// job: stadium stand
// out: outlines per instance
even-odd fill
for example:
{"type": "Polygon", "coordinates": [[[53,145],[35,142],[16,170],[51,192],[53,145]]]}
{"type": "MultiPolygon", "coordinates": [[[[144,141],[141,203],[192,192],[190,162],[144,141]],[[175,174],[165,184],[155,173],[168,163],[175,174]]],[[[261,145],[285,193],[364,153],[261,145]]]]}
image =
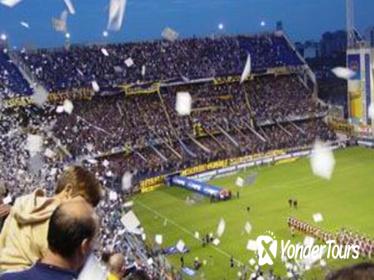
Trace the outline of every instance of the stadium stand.
{"type": "MultiPolygon", "coordinates": [[[[165,262],[157,252],[151,252],[145,246],[141,236],[130,234],[118,234],[124,230],[120,220],[124,212],[122,195],[115,201],[110,200],[109,189],[121,192],[121,178],[125,171],[130,171],[133,176],[133,188],[130,192],[137,191],[141,180],[171,173],[206,163],[274,150],[308,146],[318,138],[326,141],[335,140],[335,134],[323,121],[327,108],[321,105],[296,70],[304,64],[283,36],[271,34],[266,35],[183,39],[174,43],[160,41],[111,45],[73,46],[68,49],[21,51],[13,54],[19,62],[18,66],[24,68],[53,94],[57,92],[61,98],[56,104],[61,104],[64,99],[70,99],[75,104],[72,114],[58,114],[53,101],[42,109],[34,106],[3,108],[0,125],[0,160],[7,159],[7,165],[1,167],[0,178],[14,187],[10,191],[13,198],[32,191],[40,183],[50,192],[56,176],[68,162],[81,162],[92,170],[108,189],[104,201],[99,205],[98,212],[102,216],[100,253],[108,249],[125,252],[127,264],[133,264],[145,271],[154,279],[166,279],[165,262]],[[28,151],[18,148],[23,146],[28,134],[38,134],[44,138],[43,146],[55,152],[56,156],[37,158],[31,157],[28,151]],[[176,93],[184,90],[192,94],[193,110],[189,116],[178,116],[175,111],[176,93]],[[252,78],[240,85],[238,77],[242,71],[248,52],[252,58],[252,78]],[[83,88],[90,90],[89,94],[83,98],[74,99],[74,93],[83,88]],[[91,88],[93,81],[97,81],[101,90],[95,94],[91,88]],[[126,66],[124,61],[131,57],[135,65],[126,66]],[[39,168],[30,173],[30,161],[39,168]],[[268,69],[283,68],[281,72],[274,73],[268,69]],[[103,55],[101,48],[106,49],[110,56],[103,55]],[[150,257],[155,261],[151,266],[147,261],[150,257]],[[142,65],[147,71],[142,76],[142,65]]],[[[29,93],[30,88],[8,56],[4,55],[0,58],[0,89],[2,98],[9,92],[29,93]]]]}

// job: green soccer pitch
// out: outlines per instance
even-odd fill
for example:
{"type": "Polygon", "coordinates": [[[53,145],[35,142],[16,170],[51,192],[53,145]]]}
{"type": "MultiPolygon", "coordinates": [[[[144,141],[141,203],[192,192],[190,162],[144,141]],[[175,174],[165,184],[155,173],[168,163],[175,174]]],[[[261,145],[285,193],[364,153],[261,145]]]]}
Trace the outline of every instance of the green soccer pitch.
{"type": "MultiPolygon", "coordinates": [[[[238,263],[246,264],[250,269],[249,260],[256,257],[253,252],[246,250],[248,239],[255,239],[268,231],[273,232],[277,239],[291,240],[295,244],[303,241],[304,236],[299,233],[292,237],[287,225],[287,217],[292,216],[330,231],[337,231],[343,227],[374,237],[374,150],[356,147],[335,152],[336,165],[332,179],[328,182],[313,175],[307,158],[300,159],[295,162],[250,169],[230,176],[212,180],[211,184],[231,189],[233,193],[233,200],[211,204],[208,197],[193,204],[186,202],[187,196],[192,197],[192,192],[176,187],[164,187],[155,191],[134,197],[134,210],[142,223],[146,233],[148,243],[153,244],[155,235],[163,234],[163,247],[175,245],[181,238],[190,250],[184,257],[185,265],[192,268],[195,257],[207,262],[199,271],[196,279],[238,279],[238,263]],[[201,236],[211,232],[215,234],[221,217],[226,221],[226,227],[218,246],[210,245],[203,247],[201,241],[194,238],[194,232],[199,232],[201,236]],[[246,176],[254,171],[258,173],[255,184],[240,189],[234,185],[237,176],[246,176]],[[318,224],[314,223],[312,217],[313,213],[322,213],[324,220],[318,224]],[[298,199],[298,209],[291,209],[288,204],[288,198],[298,199]],[[249,235],[244,229],[247,220],[253,227],[249,235]],[[230,268],[230,256],[238,261],[234,268],[230,268]],[[236,199],[236,193],[239,189],[240,197],[236,199]],[[250,205],[250,213],[245,209],[250,205]]],[[[305,279],[322,279],[327,270],[335,269],[344,265],[353,264],[353,260],[345,261],[328,260],[325,268],[315,267],[305,275],[305,279]]],[[[274,265],[274,271],[285,276],[286,272],[284,265],[278,257],[274,265]]],[[[176,267],[180,267],[180,255],[169,256],[170,262],[176,267]]]]}

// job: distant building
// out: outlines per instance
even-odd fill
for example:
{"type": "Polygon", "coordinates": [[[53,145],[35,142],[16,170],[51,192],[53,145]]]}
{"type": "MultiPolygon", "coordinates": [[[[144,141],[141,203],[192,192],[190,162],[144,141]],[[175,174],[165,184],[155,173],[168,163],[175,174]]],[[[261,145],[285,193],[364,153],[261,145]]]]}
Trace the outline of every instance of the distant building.
{"type": "Polygon", "coordinates": [[[295,46],[298,52],[305,58],[315,58],[320,56],[320,46],[318,42],[312,41],[306,41],[305,43],[297,42],[296,41],[295,46]]]}
{"type": "Polygon", "coordinates": [[[283,31],[283,22],[281,21],[277,21],[276,26],[276,31],[283,31]]]}
{"type": "Polygon", "coordinates": [[[374,26],[370,27],[369,27],[365,33],[365,37],[369,45],[374,48],[374,26]]]}
{"type": "Polygon", "coordinates": [[[342,52],[345,52],[347,48],[347,35],[346,31],[340,30],[339,31],[331,32],[327,32],[323,34],[320,43],[321,56],[324,57],[330,57],[342,52]]]}

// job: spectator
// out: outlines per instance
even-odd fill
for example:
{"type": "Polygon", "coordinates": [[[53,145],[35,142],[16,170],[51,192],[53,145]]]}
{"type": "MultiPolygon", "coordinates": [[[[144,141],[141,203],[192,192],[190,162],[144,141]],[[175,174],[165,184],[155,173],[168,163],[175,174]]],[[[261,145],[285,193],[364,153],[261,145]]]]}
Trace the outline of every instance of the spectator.
{"type": "Polygon", "coordinates": [[[62,202],[74,199],[83,198],[94,207],[99,203],[102,193],[101,186],[93,174],[79,166],[73,166],[65,170],[59,178],[57,182],[57,186],[53,197],[46,197],[43,190],[39,189],[28,195],[23,196],[17,199],[12,209],[10,214],[6,220],[0,236],[0,270],[17,270],[29,267],[36,261],[45,256],[47,248],[47,240],[48,222],[53,212],[62,202]]]}
{"type": "Polygon", "coordinates": [[[29,269],[19,272],[7,273],[0,277],[1,280],[48,280],[52,279],[57,280],[72,280],[77,278],[77,273],[82,267],[93,248],[98,230],[98,219],[92,206],[80,198],[76,200],[72,200],[64,203],[57,207],[51,216],[49,226],[47,238],[48,240],[48,252],[41,260],[37,262],[29,269]]]}
{"type": "Polygon", "coordinates": [[[123,255],[118,253],[111,255],[108,262],[109,271],[108,280],[121,280],[125,272],[125,260],[123,255]]]}
{"type": "Polygon", "coordinates": [[[10,211],[10,207],[9,204],[5,204],[3,200],[7,195],[7,190],[4,184],[0,181],[0,234],[1,232],[4,221],[8,215],[10,211]]]}

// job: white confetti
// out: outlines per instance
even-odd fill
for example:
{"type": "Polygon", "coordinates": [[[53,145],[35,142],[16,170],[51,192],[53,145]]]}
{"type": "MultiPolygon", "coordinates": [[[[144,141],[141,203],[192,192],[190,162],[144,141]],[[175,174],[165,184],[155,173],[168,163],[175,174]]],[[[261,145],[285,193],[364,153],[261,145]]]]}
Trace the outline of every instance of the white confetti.
{"type": "Polygon", "coordinates": [[[68,10],[70,13],[70,14],[74,15],[75,13],[75,9],[71,1],[72,0],[64,0],[66,7],[67,5],[68,10]]]}
{"type": "Polygon", "coordinates": [[[24,27],[28,29],[30,28],[30,26],[27,22],[23,21],[21,21],[20,24],[24,27]]]}
{"type": "Polygon", "coordinates": [[[34,155],[42,150],[43,140],[42,136],[33,134],[28,134],[27,139],[26,145],[25,149],[29,151],[31,156],[35,156],[34,155]]]}
{"type": "Polygon", "coordinates": [[[0,3],[6,6],[11,8],[13,7],[22,1],[23,0],[0,0],[0,3]]]}
{"type": "Polygon", "coordinates": [[[315,213],[314,215],[313,213],[313,218],[314,222],[318,223],[323,221],[323,217],[321,213],[315,213]]]}
{"type": "Polygon", "coordinates": [[[37,84],[34,88],[34,93],[31,97],[31,101],[32,100],[34,104],[41,106],[48,100],[48,93],[42,86],[38,85],[37,84]]]}
{"type": "Polygon", "coordinates": [[[56,155],[51,149],[47,148],[44,153],[44,157],[45,156],[48,158],[53,159],[55,156],[56,155]]]}
{"type": "Polygon", "coordinates": [[[2,203],[6,205],[12,203],[13,199],[12,199],[11,195],[9,195],[3,199],[2,202],[2,203]]]}
{"type": "Polygon", "coordinates": [[[125,191],[131,189],[132,185],[132,176],[131,172],[125,172],[123,176],[122,177],[122,190],[125,191]]]}
{"type": "Polygon", "coordinates": [[[101,51],[104,56],[109,56],[109,55],[108,51],[104,48],[101,48],[101,51]]]}
{"type": "Polygon", "coordinates": [[[108,31],[104,30],[106,31],[103,31],[102,36],[104,37],[108,37],[109,34],[108,31]]]}
{"type": "Polygon", "coordinates": [[[124,215],[121,219],[121,221],[124,226],[129,232],[133,232],[136,233],[138,232],[137,228],[140,226],[140,222],[136,216],[133,211],[130,211],[124,215]]]}
{"type": "Polygon", "coordinates": [[[152,258],[149,258],[147,261],[148,265],[152,265],[154,262],[152,258]]]}
{"type": "Polygon", "coordinates": [[[64,33],[68,34],[70,35],[71,34],[67,33],[67,23],[68,11],[65,10],[61,13],[60,18],[52,18],[52,24],[55,31],[64,33]]]}
{"type": "Polygon", "coordinates": [[[57,106],[56,111],[56,112],[60,114],[64,112],[64,107],[62,106],[57,106]]]}
{"type": "Polygon", "coordinates": [[[196,231],[194,234],[194,236],[196,239],[200,239],[200,235],[199,232],[196,231]]]}
{"type": "Polygon", "coordinates": [[[110,191],[109,194],[109,200],[112,201],[116,201],[118,198],[118,194],[115,192],[114,191],[110,191]]]}
{"type": "Polygon", "coordinates": [[[250,234],[252,230],[252,226],[251,226],[250,222],[246,222],[244,229],[247,234],[250,234]]]}
{"type": "Polygon", "coordinates": [[[325,179],[330,180],[332,176],[334,170],[335,164],[335,159],[332,151],[329,147],[329,146],[317,140],[314,145],[313,150],[311,156],[310,162],[312,170],[315,175],[325,179]]]}
{"type": "Polygon", "coordinates": [[[178,39],[179,35],[177,32],[169,27],[166,27],[162,32],[161,36],[165,39],[169,41],[173,42],[178,39]]]}
{"type": "Polygon", "coordinates": [[[315,241],[315,239],[313,237],[309,236],[305,236],[303,243],[305,246],[313,246],[315,241]]]}
{"type": "Polygon", "coordinates": [[[237,177],[236,182],[235,181],[236,186],[241,187],[245,186],[244,185],[244,179],[240,177],[237,177]]]}
{"type": "Polygon", "coordinates": [[[99,92],[100,90],[100,88],[97,82],[96,81],[92,81],[91,83],[92,87],[95,92],[99,92]]]}
{"type": "Polygon", "coordinates": [[[185,244],[183,240],[179,240],[176,245],[176,247],[179,252],[183,252],[185,248],[185,244]]]}
{"type": "Polygon", "coordinates": [[[247,244],[247,250],[254,251],[258,250],[257,249],[257,242],[254,240],[249,240],[247,244]]]}
{"type": "Polygon", "coordinates": [[[128,208],[133,207],[134,203],[133,201],[128,201],[124,203],[123,206],[123,207],[128,208]]]}
{"type": "Polygon", "coordinates": [[[252,266],[254,266],[256,263],[255,259],[251,258],[249,261],[249,264],[252,266]]]}
{"type": "Polygon", "coordinates": [[[131,57],[127,59],[126,58],[125,63],[127,67],[132,67],[130,66],[134,65],[134,62],[132,58],[131,57]]]}
{"type": "Polygon", "coordinates": [[[156,236],[155,234],[155,242],[159,245],[161,245],[163,242],[163,236],[161,234],[157,234],[156,236]]]}
{"type": "Polygon", "coordinates": [[[109,15],[107,27],[107,29],[113,31],[117,31],[121,28],[124,16],[126,5],[127,0],[110,0],[109,15]]]}
{"type": "Polygon", "coordinates": [[[222,236],[225,230],[225,220],[222,218],[221,218],[217,228],[217,236],[220,237],[222,236]]]}
{"type": "Polygon", "coordinates": [[[144,232],[142,235],[142,240],[145,241],[146,239],[146,234],[144,232]]]}
{"type": "Polygon", "coordinates": [[[323,259],[320,260],[320,265],[321,267],[325,267],[326,265],[326,261],[323,259]]]}
{"type": "Polygon", "coordinates": [[[368,112],[369,117],[373,122],[374,120],[374,102],[372,102],[369,107],[368,112]]]}
{"type": "Polygon", "coordinates": [[[349,80],[349,79],[353,78],[356,74],[356,72],[348,68],[342,67],[335,67],[337,68],[333,68],[332,71],[338,78],[345,79],[349,80]]]}
{"type": "Polygon", "coordinates": [[[105,159],[102,163],[102,164],[104,167],[108,167],[109,165],[109,161],[105,159]]]}
{"type": "Polygon", "coordinates": [[[178,92],[176,98],[176,110],[178,114],[182,116],[187,115],[188,115],[191,113],[192,101],[191,95],[187,92],[178,92]]]}
{"type": "Polygon", "coordinates": [[[218,246],[220,244],[220,240],[217,238],[215,238],[212,243],[216,246],[218,246]]]}
{"type": "Polygon", "coordinates": [[[242,83],[248,78],[251,73],[251,56],[248,52],[248,54],[245,66],[242,73],[240,83],[242,83]]]}
{"type": "Polygon", "coordinates": [[[73,104],[70,100],[66,99],[63,104],[64,113],[65,111],[67,114],[71,114],[74,108],[73,104]]]}

